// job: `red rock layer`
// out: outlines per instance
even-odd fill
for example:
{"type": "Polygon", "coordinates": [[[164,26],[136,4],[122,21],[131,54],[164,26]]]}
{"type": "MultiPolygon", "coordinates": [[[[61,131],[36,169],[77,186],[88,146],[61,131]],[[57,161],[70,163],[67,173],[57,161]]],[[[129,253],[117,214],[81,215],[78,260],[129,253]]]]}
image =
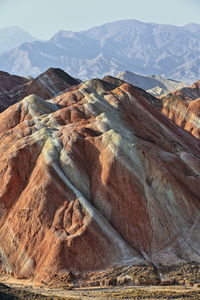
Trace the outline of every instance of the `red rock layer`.
{"type": "Polygon", "coordinates": [[[72,88],[50,101],[46,101],[39,97],[32,95],[12,106],[0,115],[0,203],[1,211],[0,222],[1,268],[19,277],[28,277],[41,278],[45,275],[67,270],[76,271],[98,270],[119,263],[166,265],[182,264],[191,261],[200,262],[199,248],[200,244],[199,232],[200,226],[199,218],[200,208],[200,165],[199,142],[188,133],[179,128],[158,111],[145,97],[143,92],[126,83],[117,85],[96,79],[72,88]]]}
{"type": "Polygon", "coordinates": [[[5,72],[1,71],[0,72],[0,90],[9,91],[13,89],[13,88],[17,86],[28,82],[28,78],[27,80],[26,78],[13,75],[11,75],[5,72]]]}
{"type": "Polygon", "coordinates": [[[172,98],[168,98],[164,99],[162,112],[170,119],[179,126],[189,132],[195,137],[200,140],[200,98],[190,101],[192,100],[187,100],[179,97],[173,96],[172,98]]]}
{"type": "Polygon", "coordinates": [[[200,137],[200,118],[199,120],[200,114],[200,80],[191,86],[183,88],[175,92],[169,94],[162,99],[163,103],[163,107],[162,112],[174,122],[179,126],[188,131],[194,136],[199,139],[200,137]]]}
{"type": "Polygon", "coordinates": [[[16,89],[18,89],[19,85],[21,87],[25,85],[28,81],[28,80],[22,77],[11,75],[5,72],[1,71],[0,72],[0,111],[2,111],[4,110],[12,104],[13,102],[11,101],[13,93],[12,91],[16,89]]]}

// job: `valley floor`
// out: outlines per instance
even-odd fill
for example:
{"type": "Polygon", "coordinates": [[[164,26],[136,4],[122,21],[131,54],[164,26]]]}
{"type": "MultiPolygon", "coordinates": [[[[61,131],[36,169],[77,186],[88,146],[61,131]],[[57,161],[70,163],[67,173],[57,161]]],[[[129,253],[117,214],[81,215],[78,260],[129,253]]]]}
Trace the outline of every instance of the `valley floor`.
{"type": "Polygon", "coordinates": [[[110,300],[113,299],[193,299],[197,300],[200,299],[200,288],[195,286],[191,287],[177,285],[171,286],[134,286],[112,287],[103,287],[81,288],[72,288],[70,291],[69,287],[65,288],[64,287],[58,288],[50,288],[46,286],[41,286],[34,284],[30,281],[26,280],[17,280],[12,278],[2,277],[0,279],[0,299],[3,300],[5,299],[8,300],[14,299],[19,300],[31,299],[50,300],[71,299],[88,300],[97,299],[95,300],[106,299],[110,300]]]}

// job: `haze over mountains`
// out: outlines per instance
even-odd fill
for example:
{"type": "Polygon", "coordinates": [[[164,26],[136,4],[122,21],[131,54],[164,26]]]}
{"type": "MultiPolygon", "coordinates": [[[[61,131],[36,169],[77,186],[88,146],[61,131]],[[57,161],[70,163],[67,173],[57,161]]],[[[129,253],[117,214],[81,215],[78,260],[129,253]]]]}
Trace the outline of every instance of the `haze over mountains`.
{"type": "Polygon", "coordinates": [[[72,75],[81,79],[86,79],[96,77],[101,77],[107,74],[114,75],[120,72],[127,70],[142,74],[156,74],[188,83],[194,82],[200,78],[200,25],[196,24],[190,24],[180,27],[169,25],[162,25],[151,23],[145,23],[134,20],[128,20],[110,23],[84,31],[80,32],[60,31],[55,35],[49,41],[43,42],[36,41],[31,43],[26,43],[6,53],[0,55],[0,69],[20,75],[31,75],[35,76],[44,71],[50,67],[60,67],[72,75]]]}
{"type": "Polygon", "coordinates": [[[159,75],[142,75],[128,71],[127,71],[117,74],[116,77],[118,78],[128,82],[136,86],[146,90],[146,91],[155,96],[159,96],[164,94],[168,92],[174,91],[183,87],[187,86],[185,83],[165,78],[159,75]]]}
{"type": "Polygon", "coordinates": [[[0,29],[0,53],[2,53],[10,50],[17,47],[26,42],[31,42],[37,39],[33,37],[29,34],[29,33],[22,29],[17,26],[11,26],[13,27],[9,27],[2,29],[0,29]]]}

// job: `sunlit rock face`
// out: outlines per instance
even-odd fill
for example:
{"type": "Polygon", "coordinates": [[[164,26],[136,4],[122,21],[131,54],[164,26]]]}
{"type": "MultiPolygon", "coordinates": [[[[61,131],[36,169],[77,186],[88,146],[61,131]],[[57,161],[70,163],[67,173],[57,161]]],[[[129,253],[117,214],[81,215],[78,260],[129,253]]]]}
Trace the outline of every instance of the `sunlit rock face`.
{"type": "Polygon", "coordinates": [[[62,70],[57,68],[51,68],[34,79],[29,77],[27,78],[11,75],[7,73],[0,71],[0,113],[6,109],[11,105],[21,100],[25,97],[32,94],[36,94],[44,99],[49,99],[55,96],[64,91],[71,86],[76,85],[80,83],[80,81],[72,77],[66,73],[62,70]]]}
{"type": "Polygon", "coordinates": [[[199,141],[177,126],[152,105],[153,97],[141,90],[118,80],[114,81],[94,79],[75,86],[49,101],[35,95],[29,95],[0,114],[0,252],[1,269],[23,278],[38,278],[65,270],[76,272],[104,269],[112,265],[131,263],[136,264],[173,265],[188,262],[200,262],[199,248],[200,244],[199,230],[200,226],[199,216],[200,208],[200,164],[199,141]]]}
{"type": "Polygon", "coordinates": [[[183,88],[174,92],[168,94],[162,99],[163,103],[163,107],[162,112],[169,118],[179,126],[188,131],[194,136],[198,139],[200,138],[200,81],[196,81],[192,86],[183,88]]]}

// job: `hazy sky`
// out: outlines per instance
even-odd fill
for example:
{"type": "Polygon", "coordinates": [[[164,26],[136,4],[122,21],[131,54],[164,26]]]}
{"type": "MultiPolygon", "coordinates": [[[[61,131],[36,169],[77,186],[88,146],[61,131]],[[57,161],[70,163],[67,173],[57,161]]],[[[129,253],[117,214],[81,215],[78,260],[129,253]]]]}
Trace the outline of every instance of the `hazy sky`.
{"type": "Polygon", "coordinates": [[[183,25],[189,23],[200,23],[200,0],[0,0],[0,28],[16,25],[26,30],[36,37],[47,39],[61,29],[76,31],[84,30],[97,25],[118,20],[127,19],[135,19],[146,22],[153,22],[167,24],[183,25]]]}

